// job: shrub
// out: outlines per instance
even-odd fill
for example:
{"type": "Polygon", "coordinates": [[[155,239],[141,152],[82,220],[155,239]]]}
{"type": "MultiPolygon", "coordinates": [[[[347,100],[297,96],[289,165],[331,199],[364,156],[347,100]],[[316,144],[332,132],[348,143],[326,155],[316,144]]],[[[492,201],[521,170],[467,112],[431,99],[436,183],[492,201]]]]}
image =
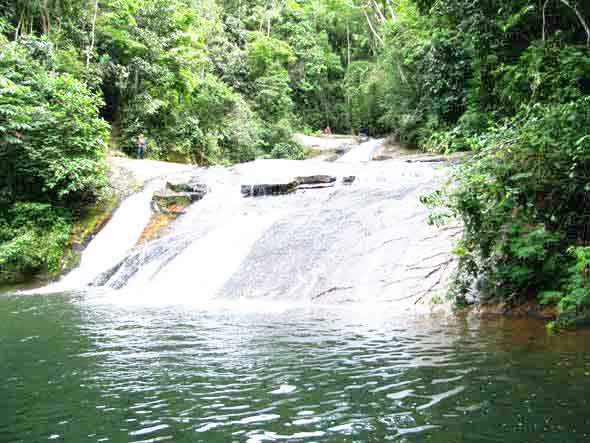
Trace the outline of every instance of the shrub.
{"type": "Polygon", "coordinates": [[[495,71],[496,83],[496,93],[505,113],[516,113],[522,105],[534,103],[546,103],[550,104],[565,103],[578,99],[589,93],[590,77],[590,56],[586,49],[570,45],[565,45],[558,40],[554,40],[546,44],[542,42],[536,42],[526,49],[515,64],[501,66],[495,71]]]}
{"type": "Polygon", "coordinates": [[[53,274],[59,272],[61,259],[69,237],[71,226],[67,212],[63,210],[57,210],[49,204],[31,203],[17,203],[5,212],[0,222],[0,282],[17,282],[40,273],[53,274]]]}
{"type": "Polygon", "coordinates": [[[270,158],[289,159],[293,159],[300,160],[305,157],[305,152],[303,148],[298,144],[292,141],[290,142],[285,142],[279,143],[273,147],[273,148],[270,152],[270,158]]]}
{"type": "MultiPolygon", "coordinates": [[[[572,280],[567,270],[574,260],[566,252],[569,247],[589,240],[580,228],[588,222],[583,216],[590,208],[587,196],[590,186],[587,172],[590,168],[590,136],[585,135],[590,124],[590,98],[586,97],[564,105],[533,105],[524,109],[516,116],[481,137],[474,159],[461,166],[453,176],[454,183],[446,188],[445,193],[431,196],[429,202],[445,207],[433,220],[451,216],[459,217],[465,226],[464,235],[457,249],[460,260],[460,272],[480,280],[480,285],[491,295],[499,295],[506,298],[537,295],[543,292],[564,290],[577,301],[579,292],[573,291],[572,280]]],[[[567,297],[561,306],[565,309],[577,306],[578,302],[570,303],[567,297]]]]}
{"type": "Polygon", "coordinates": [[[95,201],[106,181],[105,143],[109,127],[99,116],[100,98],[79,81],[70,75],[50,72],[53,47],[30,40],[27,50],[15,43],[0,44],[0,282],[15,282],[39,273],[53,274],[59,270],[61,258],[69,237],[71,211],[89,201],[95,201]],[[36,52],[40,61],[33,59],[30,54],[36,52]]]}
{"type": "Polygon", "coordinates": [[[49,72],[39,63],[29,57],[26,51],[12,43],[0,46],[0,200],[6,203],[21,200],[46,201],[69,205],[94,197],[105,183],[105,143],[108,133],[108,126],[99,116],[98,110],[102,103],[101,99],[86,88],[84,84],[69,75],[49,72]]]}

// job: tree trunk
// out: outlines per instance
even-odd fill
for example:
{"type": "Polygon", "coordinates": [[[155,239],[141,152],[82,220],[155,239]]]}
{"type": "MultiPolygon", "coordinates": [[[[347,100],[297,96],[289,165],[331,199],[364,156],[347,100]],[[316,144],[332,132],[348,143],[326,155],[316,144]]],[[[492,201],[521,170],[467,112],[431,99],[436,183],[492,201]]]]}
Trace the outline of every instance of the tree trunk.
{"type": "Polygon", "coordinates": [[[55,12],[55,16],[57,17],[58,29],[60,29],[61,31],[62,19],[63,15],[61,1],[59,0],[55,0],[55,4],[54,8],[55,12]]]}
{"type": "Polygon", "coordinates": [[[43,31],[43,34],[47,35],[51,30],[51,26],[49,10],[48,3],[49,0],[42,0],[41,5],[41,15],[43,31]]]}
{"type": "Polygon", "coordinates": [[[42,33],[45,34],[47,33],[47,29],[46,18],[45,14],[43,10],[43,5],[41,5],[40,17],[41,19],[42,29],[42,33]]]}
{"type": "Polygon", "coordinates": [[[17,41],[19,36],[19,31],[23,25],[24,15],[25,12],[23,8],[23,10],[16,28],[15,33],[14,40],[17,41]]]}
{"type": "Polygon", "coordinates": [[[590,46],[590,28],[579,10],[576,6],[571,4],[568,0],[561,0],[562,4],[563,3],[572,9],[575,13],[584,29],[586,33],[587,38],[586,42],[587,46],[590,46]]]}
{"type": "Polygon", "coordinates": [[[350,36],[350,32],[348,20],[346,25],[347,41],[347,67],[349,67],[351,60],[351,53],[350,36]]]}
{"type": "Polygon", "coordinates": [[[90,62],[95,43],[95,29],[98,11],[98,0],[95,0],[94,8],[94,12],[91,30],[91,38],[90,45],[87,51],[86,64],[86,68],[88,69],[90,62]]]}
{"type": "MultiPolygon", "coordinates": [[[[347,72],[350,67],[351,58],[350,37],[350,32],[348,20],[346,25],[347,39],[347,72]]],[[[353,131],[352,124],[352,116],[350,98],[350,94],[346,92],[346,102],[347,106],[348,122],[351,135],[353,131]]]]}
{"type": "Polygon", "coordinates": [[[546,40],[546,9],[548,4],[550,0],[546,0],[543,5],[542,12],[542,41],[545,42],[546,40]]]}
{"type": "Polygon", "coordinates": [[[375,0],[371,0],[373,7],[374,10],[377,17],[381,23],[384,23],[386,20],[379,6],[376,2],[375,0]]]}
{"type": "Polygon", "coordinates": [[[382,45],[383,45],[383,41],[374,28],[372,23],[366,11],[367,10],[363,8],[363,12],[365,16],[369,27],[371,31],[371,32],[377,41],[382,45]]]}
{"type": "Polygon", "coordinates": [[[397,17],[394,11],[394,9],[392,5],[391,0],[386,0],[388,8],[390,12],[393,22],[395,22],[397,21],[397,17]]]}

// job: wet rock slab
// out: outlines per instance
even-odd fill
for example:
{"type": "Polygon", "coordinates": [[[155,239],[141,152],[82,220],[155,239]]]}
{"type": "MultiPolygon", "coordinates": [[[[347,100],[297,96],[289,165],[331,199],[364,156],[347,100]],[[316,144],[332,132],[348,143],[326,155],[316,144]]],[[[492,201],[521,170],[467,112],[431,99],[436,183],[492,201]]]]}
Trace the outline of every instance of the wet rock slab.
{"type": "Polygon", "coordinates": [[[294,180],[293,182],[282,183],[266,184],[244,185],[241,186],[241,192],[244,197],[255,197],[273,195],[282,195],[290,193],[295,191],[298,185],[294,180]]]}
{"type": "Polygon", "coordinates": [[[299,185],[307,185],[324,184],[328,184],[336,182],[336,177],[328,175],[314,175],[312,176],[306,176],[296,177],[295,182],[299,185]]]}
{"type": "Polygon", "coordinates": [[[334,186],[337,179],[333,176],[327,175],[314,175],[312,176],[303,176],[297,177],[292,181],[284,183],[245,185],[241,185],[241,192],[244,197],[253,197],[275,195],[282,195],[291,193],[297,190],[314,189],[334,186]]]}
{"type": "Polygon", "coordinates": [[[163,189],[153,193],[152,201],[160,211],[164,210],[174,205],[185,206],[189,205],[192,201],[189,193],[183,192],[178,192],[172,191],[168,189],[163,189]]]}
{"type": "Polygon", "coordinates": [[[166,183],[166,188],[171,191],[179,193],[187,193],[190,195],[191,201],[196,201],[202,199],[208,191],[208,189],[206,185],[200,182],[196,181],[196,179],[192,179],[188,181],[180,180],[171,180],[166,183]]]}
{"type": "Polygon", "coordinates": [[[188,180],[182,180],[168,181],[165,187],[155,192],[152,197],[152,207],[156,212],[165,213],[178,213],[183,211],[190,204],[202,199],[208,193],[208,187],[192,178],[188,180]]]}

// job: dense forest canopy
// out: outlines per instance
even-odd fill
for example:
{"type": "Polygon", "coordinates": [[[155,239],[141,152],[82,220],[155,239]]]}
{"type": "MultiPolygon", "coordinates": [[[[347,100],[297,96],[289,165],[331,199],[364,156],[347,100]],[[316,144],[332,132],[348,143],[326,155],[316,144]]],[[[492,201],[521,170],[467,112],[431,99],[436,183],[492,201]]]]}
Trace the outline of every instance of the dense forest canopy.
{"type": "Polygon", "coordinates": [[[292,130],[317,130],[329,125],[337,132],[395,133],[405,141],[435,148],[452,143],[452,150],[465,148],[439,131],[454,128],[461,118],[462,127],[479,129],[498,115],[480,114],[485,111],[513,114],[522,103],[551,99],[556,90],[545,86],[578,81],[581,65],[566,75],[562,63],[573,63],[570,45],[585,43],[590,32],[587,27],[588,5],[560,0],[476,1],[387,0],[241,1],[189,0],[25,0],[2,2],[1,31],[23,54],[55,73],[71,75],[104,100],[100,105],[100,116],[111,124],[119,144],[131,153],[137,133],[144,130],[151,141],[152,157],[205,163],[248,160],[261,155],[298,157],[302,154],[289,138],[292,130]]]}
{"type": "Polygon", "coordinates": [[[302,155],[288,137],[293,130],[319,130],[329,125],[337,132],[395,133],[405,141],[435,148],[466,148],[440,130],[454,129],[458,121],[464,129],[481,129],[489,120],[514,114],[523,103],[568,98],[588,85],[580,84],[585,65],[574,64],[586,55],[580,45],[590,40],[587,21],[590,6],[578,1],[553,0],[471,1],[398,0],[226,1],[204,0],[5,0],[0,3],[2,11],[0,30],[11,43],[3,44],[4,51],[22,51],[20,57],[42,65],[50,72],[72,76],[105,102],[100,104],[100,117],[110,123],[123,148],[131,151],[138,131],[145,131],[152,143],[152,156],[204,163],[248,160],[260,155],[283,156],[302,155]],[[562,96],[561,85],[569,95],[562,96]]]}
{"type": "Polygon", "coordinates": [[[3,277],[57,268],[74,210],[100,197],[104,182],[106,145],[133,155],[138,133],[146,133],[150,158],[206,164],[243,162],[261,157],[302,158],[305,152],[291,139],[294,131],[316,132],[327,126],[340,133],[392,134],[404,143],[437,152],[474,151],[474,157],[455,174],[453,186],[426,199],[443,210],[434,217],[459,216],[465,225],[465,236],[457,250],[461,260],[456,290],[460,297],[476,277],[481,287],[510,299],[525,294],[552,302],[560,301],[563,309],[583,310],[590,299],[584,273],[590,258],[574,220],[586,206],[590,164],[589,106],[590,82],[590,2],[577,0],[27,0],[0,0],[0,260],[3,277]]]}

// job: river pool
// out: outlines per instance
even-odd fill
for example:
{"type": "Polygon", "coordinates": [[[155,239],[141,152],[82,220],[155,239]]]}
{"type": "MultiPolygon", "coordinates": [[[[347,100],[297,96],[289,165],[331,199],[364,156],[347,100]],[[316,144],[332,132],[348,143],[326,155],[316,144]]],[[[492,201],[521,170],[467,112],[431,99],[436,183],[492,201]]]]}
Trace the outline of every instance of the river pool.
{"type": "Polygon", "coordinates": [[[0,442],[64,441],[69,442],[253,442],[276,441],[369,442],[590,442],[590,335],[584,331],[548,337],[542,323],[530,320],[484,319],[465,316],[404,317],[380,306],[302,306],[247,302],[200,309],[192,307],[126,305],[98,296],[73,293],[47,296],[0,296],[0,442]]]}

